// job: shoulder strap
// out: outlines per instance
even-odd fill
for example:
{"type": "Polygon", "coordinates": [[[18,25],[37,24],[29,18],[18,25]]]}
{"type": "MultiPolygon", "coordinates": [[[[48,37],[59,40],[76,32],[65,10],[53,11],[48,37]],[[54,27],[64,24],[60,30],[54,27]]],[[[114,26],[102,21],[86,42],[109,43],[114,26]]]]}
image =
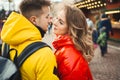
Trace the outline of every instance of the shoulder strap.
{"type": "Polygon", "coordinates": [[[48,47],[52,48],[45,43],[43,42],[35,42],[29,45],[24,49],[20,55],[17,60],[18,63],[18,67],[21,67],[24,61],[32,54],[39,49],[44,47],[48,47]]]}
{"type": "Polygon", "coordinates": [[[3,47],[2,54],[3,57],[9,58],[9,52],[8,54],[9,50],[9,45],[7,43],[3,43],[3,47]]]}

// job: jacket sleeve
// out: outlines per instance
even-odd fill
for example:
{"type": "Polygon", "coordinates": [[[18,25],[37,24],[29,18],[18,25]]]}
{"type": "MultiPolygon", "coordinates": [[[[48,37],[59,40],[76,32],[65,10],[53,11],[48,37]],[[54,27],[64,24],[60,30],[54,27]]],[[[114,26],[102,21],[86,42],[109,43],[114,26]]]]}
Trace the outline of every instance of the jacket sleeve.
{"type": "Polygon", "coordinates": [[[38,52],[39,55],[40,53],[39,58],[36,65],[35,70],[36,76],[36,80],[59,80],[57,76],[54,74],[54,70],[56,69],[57,65],[55,57],[51,50],[47,48],[43,48],[45,49],[42,49],[39,51],[38,52]]]}

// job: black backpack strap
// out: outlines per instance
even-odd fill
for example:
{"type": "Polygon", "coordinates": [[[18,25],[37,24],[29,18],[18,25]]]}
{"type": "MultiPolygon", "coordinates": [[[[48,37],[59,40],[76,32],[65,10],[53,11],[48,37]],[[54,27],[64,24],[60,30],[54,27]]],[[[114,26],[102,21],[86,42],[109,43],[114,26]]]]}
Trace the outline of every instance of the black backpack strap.
{"type": "Polygon", "coordinates": [[[10,49],[8,44],[6,43],[1,44],[3,45],[2,56],[8,58],[9,58],[9,49],[10,49]]]}
{"type": "Polygon", "coordinates": [[[24,61],[33,53],[39,49],[44,47],[48,47],[52,48],[45,43],[43,42],[35,42],[29,45],[24,49],[20,55],[17,60],[18,63],[18,67],[21,67],[24,61]]]}

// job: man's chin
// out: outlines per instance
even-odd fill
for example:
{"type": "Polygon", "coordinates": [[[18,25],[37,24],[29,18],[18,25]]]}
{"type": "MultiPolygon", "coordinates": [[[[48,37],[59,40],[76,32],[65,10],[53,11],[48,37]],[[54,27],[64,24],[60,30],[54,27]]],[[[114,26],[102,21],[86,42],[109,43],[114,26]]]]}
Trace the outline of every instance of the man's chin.
{"type": "Polygon", "coordinates": [[[47,29],[43,31],[47,32],[49,30],[47,29]]]}

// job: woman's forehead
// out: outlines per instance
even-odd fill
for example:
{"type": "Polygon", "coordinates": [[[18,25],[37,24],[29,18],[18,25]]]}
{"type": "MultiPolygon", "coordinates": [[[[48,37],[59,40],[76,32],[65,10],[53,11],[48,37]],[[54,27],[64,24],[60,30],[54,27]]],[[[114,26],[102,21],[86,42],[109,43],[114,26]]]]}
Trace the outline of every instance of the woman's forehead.
{"type": "Polygon", "coordinates": [[[64,11],[60,11],[57,15],[59,18],[64,19],[65,19],[65,12],[64,11]]]}

